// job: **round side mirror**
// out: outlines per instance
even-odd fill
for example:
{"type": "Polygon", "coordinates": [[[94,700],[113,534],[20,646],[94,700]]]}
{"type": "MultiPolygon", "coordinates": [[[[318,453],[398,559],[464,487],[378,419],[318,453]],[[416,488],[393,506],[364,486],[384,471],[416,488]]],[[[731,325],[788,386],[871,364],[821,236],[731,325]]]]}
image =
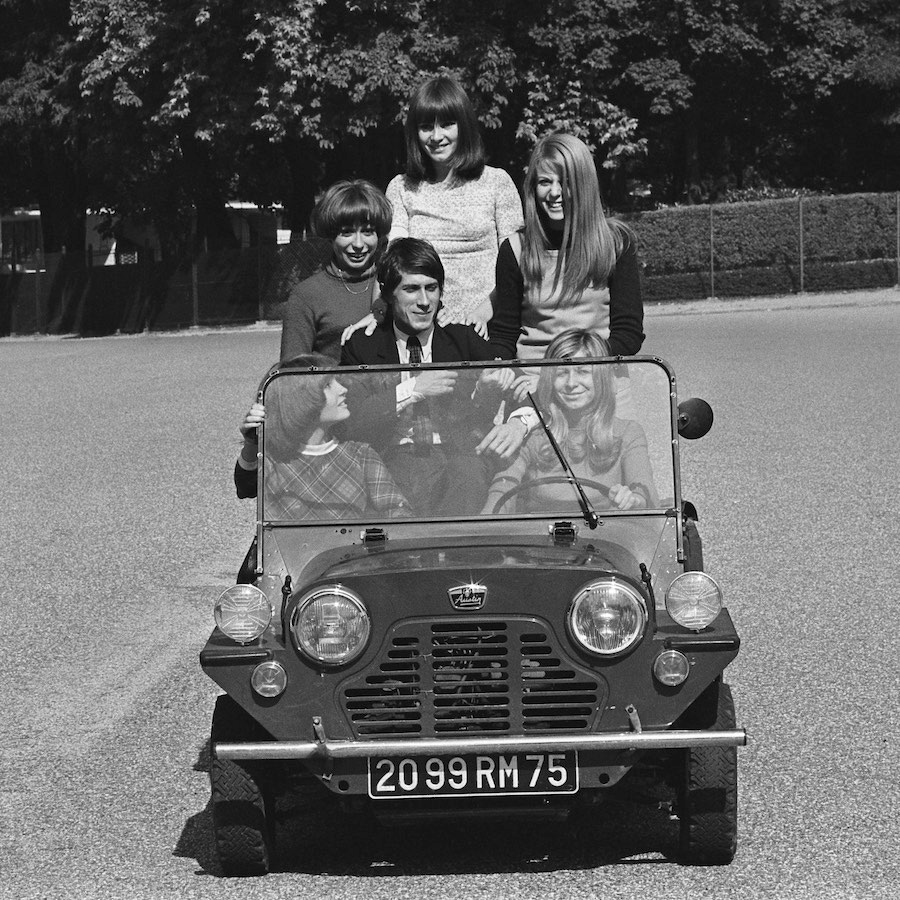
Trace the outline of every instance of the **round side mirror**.
{"type": "Polygon", "coordinates": [[[707,434],[713,425],[713,410],[707,402],[700,398],[689,398],[678,405],[678,432],[680,436],[690,440],[701,438],[707,434]]]}

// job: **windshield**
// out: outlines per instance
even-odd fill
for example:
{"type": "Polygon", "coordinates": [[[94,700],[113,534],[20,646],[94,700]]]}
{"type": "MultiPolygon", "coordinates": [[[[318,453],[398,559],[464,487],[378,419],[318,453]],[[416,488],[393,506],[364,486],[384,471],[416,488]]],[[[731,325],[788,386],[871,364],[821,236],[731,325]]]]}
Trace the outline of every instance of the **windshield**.
{"type": "Polygon", "coordinates": [[[272,525],[383,524],[393,520],[464,520],[471,523],[525,518],[586,519],[586,510],[600,517],[656,515],[674,506],[676,493],[671,372],[656,359],[576,360],[526,363],[458,364],[415,368],[387,367],[279,371],[264,385],[265,424],[261,438],[261,521],[272,525]]]}

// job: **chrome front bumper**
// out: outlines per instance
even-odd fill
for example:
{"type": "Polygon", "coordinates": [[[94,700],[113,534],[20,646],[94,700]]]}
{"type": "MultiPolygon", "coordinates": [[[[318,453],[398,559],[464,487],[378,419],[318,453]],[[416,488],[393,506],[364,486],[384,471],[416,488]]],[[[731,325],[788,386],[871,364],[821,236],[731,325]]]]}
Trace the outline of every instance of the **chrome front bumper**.
{"type": "Polygon", "coordinates": [[[639,751],[710,746],[744,746],[747,742],[745,729],[715,731],[697,730],[675,730],[579,735],[548,735],[498,738],[406,739],[355,741],[277,741],[246,743],[221,742],[213,745],[212,752],[217,758],[232,760],[314,760],[363,759],[368,757],[419,756],[438,756],[472,754],[503,753],[518,751],[549,752],[566,750],[597,751],[639,751]]]}

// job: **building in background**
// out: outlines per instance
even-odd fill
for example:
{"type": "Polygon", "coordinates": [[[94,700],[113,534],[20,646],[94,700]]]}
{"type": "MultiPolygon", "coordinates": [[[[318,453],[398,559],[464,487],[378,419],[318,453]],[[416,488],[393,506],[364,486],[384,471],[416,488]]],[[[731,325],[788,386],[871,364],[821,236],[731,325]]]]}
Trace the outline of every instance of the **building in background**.
{"type": "MultiPolygon", "coordinates": [[[[107,215],[88,212],[86,221],[85,258],[92,265],[116,265],[137,263],[141,253],[149,253],[151,257],[159,258],[160,242],[154,227],[124,220],[117,222],[113,234],[108,234],[106,229],[107,215]]],[[[32,272],[40,270],[43,253],[40,209],[36,208],[16,209],[0,215],[0,273],[32,272]]],[[[282,227],[284,217],[281,207],[261,208],[251,203],[235,201],[226,204],[228,218],[240,249],[290,243],[291,231],[282,227]]]]}

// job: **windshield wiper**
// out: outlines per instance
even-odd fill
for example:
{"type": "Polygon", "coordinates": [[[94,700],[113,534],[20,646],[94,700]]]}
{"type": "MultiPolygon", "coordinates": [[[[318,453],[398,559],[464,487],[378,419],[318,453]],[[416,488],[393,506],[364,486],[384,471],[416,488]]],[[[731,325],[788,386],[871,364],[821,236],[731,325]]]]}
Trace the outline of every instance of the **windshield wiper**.
{"type": "Polygon", "coordinates": [[[577,493],[582,514],[586,523],[592,530],[598,527],[599,519],[592,507],[577,477],[571,469],[543,417],[530,391],[528,391],[527,396],[537,415],[541,425],[562,467],[569,482],[577,493]]]}

